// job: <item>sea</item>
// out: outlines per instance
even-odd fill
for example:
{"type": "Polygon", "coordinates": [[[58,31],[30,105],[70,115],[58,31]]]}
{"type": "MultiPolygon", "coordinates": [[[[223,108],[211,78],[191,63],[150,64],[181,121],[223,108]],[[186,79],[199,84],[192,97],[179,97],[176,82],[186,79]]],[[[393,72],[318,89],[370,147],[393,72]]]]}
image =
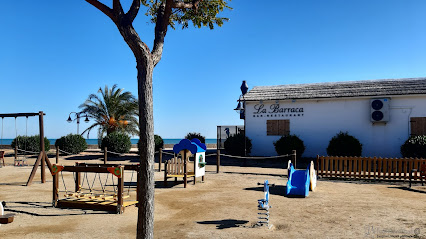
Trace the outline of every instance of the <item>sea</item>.
{"type": "MultiPolygon", "coordinates": [[[[166,144],[175,144],[179,143],[181,139],[163,139],[165,145],[166,144]]],[[[2,139],[0,143],[0,145],[11,145],[13,139],[2,139]]],[[[90,145],[97,145],[98,143],[98,139],[86,139],[87,144],[90,145]]],[[[217,143],[217,139],[206,139],[206,144],[215,144],[217,143]]],[[[131,139],[131,143],[136,145],[139,139],[131,139]]],[[[49,139],[51,145],[54,145],[56,140],[57,139],[49,139]]]]}

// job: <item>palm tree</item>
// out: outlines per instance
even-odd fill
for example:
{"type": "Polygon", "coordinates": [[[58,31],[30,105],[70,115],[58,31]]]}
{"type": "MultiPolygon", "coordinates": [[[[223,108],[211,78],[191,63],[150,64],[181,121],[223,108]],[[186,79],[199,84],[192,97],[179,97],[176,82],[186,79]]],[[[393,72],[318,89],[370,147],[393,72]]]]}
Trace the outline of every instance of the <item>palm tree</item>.
{"type": "Polygon", "coordinates": [[[97,93],[100,93],[100,96],[94,94],[90,94],[87,100],[78,107],[82,108],[82,112],[87,113],[89,117],[96,121],[90,127],[83,131],[82,135],[87,132],[89,134],[92,129],[98,126],[98,138],[101,138],[106,133],[107,135],[118,130],[135,136],[138,132],[138,120],[137,116],[138,110],[138,100],[128,91],[123,92],[124,89],[118,88],[115,83],[111,89],[106,85],[103,91],[100,87],[97,93]]]}

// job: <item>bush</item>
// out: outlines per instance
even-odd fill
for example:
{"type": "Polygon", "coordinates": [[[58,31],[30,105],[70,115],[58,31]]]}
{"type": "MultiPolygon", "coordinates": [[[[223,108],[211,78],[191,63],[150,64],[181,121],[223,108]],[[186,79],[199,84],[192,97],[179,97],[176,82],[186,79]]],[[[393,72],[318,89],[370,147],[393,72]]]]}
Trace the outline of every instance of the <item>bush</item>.
{"type": "Polygon", "coordinates": [[[412,136],[408,139],[405,142],[402,146],[401,145],[400,151],[403,157],[424,158],[426,158],[426,135],[420,135],[418,136],[412,136]]]}
{"type": "MultiPolygon", "coordinates": [[[[224,147],[227,153],[231,155],[242,156],[244,156],[245,152],[244,147],[244,136],[242,133],[238,133],[227,138],[225,142],[224,143],[224,147]]],[[[247,155],[249,155],[251,151],[252,145],[251,141],[252,140],[247,137],[245,137],[246,145],[246,151],[247,155]]]]}
{"type": "Polygon", "coordinates": [[[285,135],[275,142],[274,141],[274,146],[276,151],[278,155],[281,155],[292,154],[292,150],[296,150],[297,158],[300,159],[305,150],[305,146],[303,142],[298,136],[294,135],[285,135]]]}
{"type": "Polygon", "coordinates": [[[131,143],[130,136],[122,132],[115,131],[115,132],[109,134],[103,138],[102,137],[101,149],[104,149],[106,146],[108,151],[119,153],[127,153],[130,151],[131,147],[131,143]]]}
{"type": "MultiPolygon", "coordinates": [[[[154,135],[155,151],[159,151],[159,149],[164,147],[164,142],[161,136],[158,135],[154,135]]],[[[140,142],[140,138],[138,141],[138,153],[139,155],[140,147],[141,147],[140,142]]]]}
{"type": "Polygon", "coordinates": [[[352,136],[348,134],[348,132],[342,133],[344,132],[339,132],[338,134],[331,139],[327,148],[327,154],[330,156],[361,156],[362,152],[362,145],[359,141],[359,140],[352,136]]]}
{"type": "Polygon", "coordinates": [[[193,133],[188,133],[185,137],[185,139],[191,140],[195,138],[199,139],[201,142],[201,143],[205,144],[205,137],[200,134],[201,133],[191,132],[193,133]]]}
{"type": "MultiPolygon", "coordinates": [[[[18,149],[35,152],[40,152],[40,137],[39,135],[36,135],[32,136],[18,136],[12,141],[11,146],[14,149],[17,142],[18,149]]],[[[44,141],[45,147],[45,151],[49,151],[50,149],[50,142],[45,136],[44,141]]]]}
{"type": "Polygon", "coordinates": [[[86,141],[81,135],[77,134],[68,134],[68,135],[60,137],[60,138],[56,140],[55,145],[56,146],[60,148],[62,150],[72,154],[77,154],[86,150],[88,146],[86,141]]]}

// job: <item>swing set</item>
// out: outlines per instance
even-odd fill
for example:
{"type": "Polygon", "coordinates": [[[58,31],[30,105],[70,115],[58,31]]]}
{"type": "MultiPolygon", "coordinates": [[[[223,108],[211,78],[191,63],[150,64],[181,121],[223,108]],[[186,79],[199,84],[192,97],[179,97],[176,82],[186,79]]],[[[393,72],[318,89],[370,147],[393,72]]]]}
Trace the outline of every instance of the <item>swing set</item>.
{"type": "MultiPolygon", "coordinates": [[[[45,171],[46,163],[51,173],[52,171],[52,166],[49,160],[45,151],[44,138],[44,123],[43,118],[44,114],[42,110],[37,113],[16,113],[0,114],[0,116],[2,119],[2,125],[1,142],[3,138],[3,122],[4,118],[15,118],[15,131],[17,135],[16,118],[21,117],[26,117],[28,122],[28,117],[39,116],[39,124],[40,146],[40,151],[36,160],[29,178],[25,186],[31,185],[39,165],[41,164],[41,183],[46,183],[46,178],[45,171]]],[[[17,159],[16,152],[15,155],[15,166],[17,161],[20,163],[20,160],[17,159]]],[[[26,162],[26,149],[24,150],[21,149],[20,151],[24,151],[25,159],[26,162]]],[[[22,164],[24,164],[24,160],[22,158],[22,164]]],[[[28,129],[28,123],[27,127],[28,129]]],[[[26,131],[27,134],[27,128],[26,131]]]]}
{"type": "Polygon", "coordinates": [[[130,188],[133,183],[133,176],[135,172],[137,180],[136,187],[139,185],[139,171],[140,165],[96,164],[76,163],[75,166],[63,166],[54,164],[52,169],[53,183],[53,206],[60,208],[71,208],[86,209],[115,212],[122,215],[124,208],[129,206],[138,204],[138,192],[136,191],[136,200],[129,200],[130,196],[130,188]],[[68,190],[64,179],[63,172],[73,172],[75,190],[70,192],[68,190]],[[127,194],[126,196],[124,180],[125,171],[132,171],[130,182],[127,187],[127,194]],[[64,196],[59,198],[59,178],[62,178],[64,196]],[[89,181],[89,172],[92,175],[89,181]],[[100,185],[100,187],[94,187],[100,185]]]}

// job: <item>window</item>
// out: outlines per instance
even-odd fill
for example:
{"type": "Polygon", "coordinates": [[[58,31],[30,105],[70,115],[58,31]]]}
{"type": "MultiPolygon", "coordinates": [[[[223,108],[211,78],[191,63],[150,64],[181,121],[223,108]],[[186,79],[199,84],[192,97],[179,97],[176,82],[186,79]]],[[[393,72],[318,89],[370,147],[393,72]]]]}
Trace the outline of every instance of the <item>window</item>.
{"type": "Polygon", "coordinates": [[[412,136],[421,135],[426,135],[426,117],[412,117],[410,118],[411,130],[411,134],[412,136]]]}
{"type": "Polygon", "coordinates": [[[267,135],[288,135],[290,132],[290,121],[288,120],[267,120],[267,135]]]}

